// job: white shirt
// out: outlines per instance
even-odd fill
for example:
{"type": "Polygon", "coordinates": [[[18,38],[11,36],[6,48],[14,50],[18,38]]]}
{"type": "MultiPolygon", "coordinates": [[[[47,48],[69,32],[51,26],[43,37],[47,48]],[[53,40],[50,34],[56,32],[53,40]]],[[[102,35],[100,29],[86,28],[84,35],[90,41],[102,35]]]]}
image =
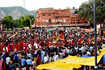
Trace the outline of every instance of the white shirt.
{"type": "Polygon", "coordinates": [[[7,57],[6,60],[6,64],[9,64],[10,60],[10,57],[7,57]]]}
{"type": "Polygon", "coordinates": [[[32,47],[30,43],[28,46],[31,50],[31,46],[32,47]]]}
{"type": "Polygon", "coordinates": [[[45,56],[44,59],[44,63],[48,62],[48,56],[45,56]]]}
{"type": "Polygon", "coordinates": [[[55,62],[58,58],[58,55],[56,55],[53,57],[53,58],[55,62]]]}
{"type": "Polygon", "coordinates": [[[37,49],[38,48],[38,44],[36,43],[34,43],[35,48],[37,49]]]}

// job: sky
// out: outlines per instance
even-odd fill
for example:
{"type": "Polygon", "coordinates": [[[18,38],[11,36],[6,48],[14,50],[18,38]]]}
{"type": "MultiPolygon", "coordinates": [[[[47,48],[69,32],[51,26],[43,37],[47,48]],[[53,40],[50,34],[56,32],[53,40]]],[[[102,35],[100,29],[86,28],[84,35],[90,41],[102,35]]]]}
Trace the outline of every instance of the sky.
{"type": "Polygon", "coordinates": [[[0,0],[0,7],[7,7],[16,6],[20,6],[24,7],[29,10],[31,11],[32,10],[36,10],[40,8],[50,8],[48,7],[57,9],[61,8],[62,9],[76,7],[74,8],[79,8],[79,6],[83,3],[89,1],[87,0],[0,0]]]}

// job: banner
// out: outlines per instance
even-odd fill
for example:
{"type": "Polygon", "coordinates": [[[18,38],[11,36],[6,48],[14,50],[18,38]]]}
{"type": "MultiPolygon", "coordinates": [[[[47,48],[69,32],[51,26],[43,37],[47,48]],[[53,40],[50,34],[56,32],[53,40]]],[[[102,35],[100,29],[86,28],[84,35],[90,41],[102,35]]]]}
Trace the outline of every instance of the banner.
{"type": "MultiPolygon", "coordinates": [[[[46,64],[43,64],[36,67],[36,70],[45,70],[43,69],[48,70],[73,70],[74,68],[78,68],[77,69],[81,67],[82,65],[91,66],[95,66],[95,57],[87,57],[89,58],[83,57],[73,56],[69,56],[66,58],[61,60],[57,60],[57,61],[46,64]]],[[[102,52],[98,55],[100,56],[97,56],[97,62],[99,63],[100,60],[105,53],[105,50],[99,50],[102,52]]]]}

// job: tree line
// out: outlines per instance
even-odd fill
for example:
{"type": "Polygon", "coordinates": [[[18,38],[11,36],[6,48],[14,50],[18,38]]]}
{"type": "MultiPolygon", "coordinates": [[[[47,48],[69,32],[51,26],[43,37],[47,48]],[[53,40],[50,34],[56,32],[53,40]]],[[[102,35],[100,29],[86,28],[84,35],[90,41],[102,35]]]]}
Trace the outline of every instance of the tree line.
{"type": "Polygon", "coordinates": [[[6,27],[7,31],[8,29],[19,28],[27,27],[31,27],[32,24],[34,24],[34,20],[35,20],[34,16],[22,16],[18,19],[14,19],[10,16],[7,16],[2,19],[2,23],[5,29],[6,27]]]}
{"type": "MultiPolygon", "coordinates": [[[[94,16],[93,18],[94,7],[93,6],[94,0],[89,0],[89,1],[82,4],[79,8],[78,13],[80,17],[83,17],[88,19],[90,24],[93,26],[92,22],[93,24],[94,21],[93,20],[94,16]]],[[[105,24],[105,0],[96,0],[96,18],[97,24],[105,24]]]]}

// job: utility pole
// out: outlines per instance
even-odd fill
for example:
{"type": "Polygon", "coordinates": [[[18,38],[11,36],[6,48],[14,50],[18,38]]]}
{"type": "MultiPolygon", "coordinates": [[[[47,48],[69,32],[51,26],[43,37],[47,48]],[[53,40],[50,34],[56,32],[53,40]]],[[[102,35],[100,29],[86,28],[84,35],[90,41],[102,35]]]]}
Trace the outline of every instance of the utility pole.
{"type": "Polygon", "coordinates": [[[94,8],[94,33],[95,45],[95,70],[99,69],[98,68],[97,63],[97,32],[96,19],[96,0],[94,0],[93,4],[94,8]]]}

